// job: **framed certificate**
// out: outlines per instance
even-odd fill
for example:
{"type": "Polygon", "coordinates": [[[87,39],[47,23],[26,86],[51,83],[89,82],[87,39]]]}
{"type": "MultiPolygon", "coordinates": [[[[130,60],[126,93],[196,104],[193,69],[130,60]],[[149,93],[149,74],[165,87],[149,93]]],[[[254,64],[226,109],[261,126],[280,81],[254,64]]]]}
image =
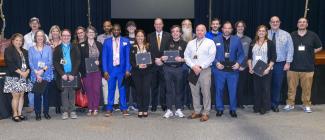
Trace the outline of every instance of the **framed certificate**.
{"type": "Polygon", "coordinates": [[[77,76],[74,76],[74,80],[70,81],[71,80],[65,80],[61,79],[61,87],[63,88],[68,87],[77,88],[78,82],[77,83],[78,79],[77,76]]]}
{"type": "Polygon", "coordinates": [[[168,56],[168,58],[166,62],[168,63],[169,61],[169,63],[172,62],[176,62],[175,58],[178,56],[179,56],[179,51],[177,50],[171,50],[167,51],[164,51],[164,56],[168,56]]]}
{"type": "Polygon", "coordinates": [[[147,53],[137,53],[135,57],[136,57],[136,63],[137,65],[142,64],[152,64],[151,53],[149,52],[145,52],[147,53]]]}
{"type": "Polygon", "coordinates": [[[99,71],[98,65],[95,64],[95,61],[97,61],[97,58],[85,58],[86,72],[87,73],[95,72],[99,71]]]}

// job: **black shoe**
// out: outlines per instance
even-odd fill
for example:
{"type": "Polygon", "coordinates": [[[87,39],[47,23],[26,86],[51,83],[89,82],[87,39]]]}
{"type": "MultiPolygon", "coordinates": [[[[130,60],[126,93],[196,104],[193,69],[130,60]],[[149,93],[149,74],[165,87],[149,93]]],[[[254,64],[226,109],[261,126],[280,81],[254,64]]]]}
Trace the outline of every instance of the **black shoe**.
{"type": "Polygon", "coordinates": [[[151,109],[152,112],[156,112],[157,111],[157,107],[156,106],[152,106],[151,109]]]}
{"type": "Polygon", "coordinates": [[[275,112],[279,112],[279,110],[278,106],[274,106],[273,108],[272,106],[272,111],[275,112]]]}
{"type": "Polygon", "coordinates": [[[216,117],[221,117],[223,115],[223,111],[219,110],[217,110],[216,117]]]}
{"type": "Polygon", "coordinates": [[[48,113],[44,113],[45,120],[46,119],[48,120],[51,119],[51,117],[48,113]]]}
{"type": "Polygon", "coordinates": [[[12,119],[14,122],[20,122],[21,120],[19,116],[13,116],[12,119]]]}
{"type": "Polygon", "coordinates": [[[237,116],[236,111],[231,111],[229,112],[231,116],[231,117],[236,118],[237,118],[237,116]]]}
{"type": "Polygon", "coordinates": [[[26,117],[22,115],[19,115],[21,116],[17,116],[19,117],[21,121],[27,120],[27,117],[26,117]]]}
{"type": "Polygon", "coordinates": [[[238,108],[243,109],[245,109],[245,106],[243,105],[238,105],[238,108]]]}
{"type": "Polygon", "coordinates": [[[36,114],[36,121],[40,121],[41,119],[41,114],[36,114]]]}
{"type": "Polygon", "coordinates": [[[167,110],[167,106],[166,105],[162,105],[161,107],[163,112],[165,112],[167,110]]]}
{"type": "Polygon", "coordinates": [[[261,109],[260,112],[261,115],[263,115],[267,112],[266,111],[265,109],[261,109]]]}
{"type": "Polygon", "coordinates": [[[56,114],[61,114],[62,113],[60,107],[56,107],[56,114]]]}

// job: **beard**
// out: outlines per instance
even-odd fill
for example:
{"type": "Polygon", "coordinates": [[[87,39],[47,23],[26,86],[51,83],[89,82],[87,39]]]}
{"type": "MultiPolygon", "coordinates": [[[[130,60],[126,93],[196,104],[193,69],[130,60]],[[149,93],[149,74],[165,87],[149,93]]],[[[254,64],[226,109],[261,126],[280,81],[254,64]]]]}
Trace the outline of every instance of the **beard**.
{"type": "Polygon", "coordinates": [[[192,28],[182,28],[183,35],[182,36],[183,40],[187,42],[191,41],[193,38],[192,28]]]}

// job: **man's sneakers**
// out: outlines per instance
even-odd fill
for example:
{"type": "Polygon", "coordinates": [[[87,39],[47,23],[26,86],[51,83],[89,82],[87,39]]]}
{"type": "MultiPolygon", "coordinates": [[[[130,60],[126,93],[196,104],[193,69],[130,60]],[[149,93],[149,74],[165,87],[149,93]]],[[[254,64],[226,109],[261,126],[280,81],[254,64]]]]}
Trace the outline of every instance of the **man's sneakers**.
{"type": "Polygon", "coordinates": [[[169,118],[175,115],[176,116],[180,118],[184,118],[185,116],[181,110],[182,109],[177,109],[175,113],[175,114],[169,109],[168,108],[166,112],[163,116],[163,117],[168,119],[169,118]]]}
{"type": "Polygon", "coordinates": [[[175,113],[175,117],[176,116],[180,118],[184,118],[185,116],[181,110],[182,109],[177,109],[175,113]]]}
{"type": "Polygon", "coordinates": [[[286,105],[283,109],[283,110],[288,111],[293,110],[294,109],[294,105],[286,105]]]}
{"type": "Polygon", "coordinates": [[[303,107],[305,113],[312,113],[311,107],[310,106],[307,106],[303,107]]]}
{"type": "MultiPolygon", "coordinates": [[[[312,110],[310,106],[302,106],[302,110],[303,109],[305,113],[312,113],[312,110]]],[[[294,109],[294,105],[286,105],[283,109],[287,111],[293,110],[294,109]]]]}
{"type": "Polygon", "coordinates": [[[163,116],[163,117],[168,119],[169,118],[175,115],[173,113],[169,108],[164,115],[163,116]]]}

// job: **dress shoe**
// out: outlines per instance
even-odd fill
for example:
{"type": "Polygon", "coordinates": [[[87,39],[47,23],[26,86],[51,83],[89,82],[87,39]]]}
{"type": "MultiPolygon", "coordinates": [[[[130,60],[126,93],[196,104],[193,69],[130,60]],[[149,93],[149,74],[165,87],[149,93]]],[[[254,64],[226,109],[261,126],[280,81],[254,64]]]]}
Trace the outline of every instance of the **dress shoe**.
{"type": "Polygon", "coordinates": [[[260,109],[260,114],[262,115],[266,114],[266,110],[264,109],[260,109]]]}
{"type": "Polygon", "coordinates": [[[167,106],[166,105],[162,105],[161,107],[163,112],[165,112],[167,110],[167,106]]]}
{"type": "Polygon", "coordinates": [[[217,110],[216,117],[221,117],[223,115],[223,111],[219,110],[217,110]]]}
{"type": "Polygon", "coordinates": [[[144,112],[143,114],[143,118],[144,116],[145,118],[148,117],[148,112],[144,112]]]}
{"type": "Polygon", "coordinates": [[[237,118],[237,116],[236,111],[231,111],[229,112],[231,116],[231,117],[236,118],[237,118]]]}
{"type": "Polygon", "coordinates": [[[19,116],[13,116],[12,119],[14,122],[20,122],[21,120],[19,116]]]}
{"type": "Polygon", "coordinates": [[[152,112],[156,112],[157,110],[157,106],[152,106],[151,109],[152,112]]]}
{"type": "Polygon", "coordinates": [[[113,115],[112,112],[113,111],[107,111],[105,115],[105,117],[111,117],[113,115]]]}
{"type": "Polygon", "coordinates": [[[272,106],[272,111],[275,112],[279,112],[279,110],[278,106],[274,106],[273,108],[272,106]]]}
{"type": "Polygon", "coordinates": [[[56,107],[56,114],[61,114],[61,110],[60,107],[56,107]]]}
{"type": "Polygon", "coordinates": [[[44,113],[45,120],[46,119],[48,120],[51,119],[51,117],[48,113],[44,113]]]}
{"type": "Polygon", "coordinates": [[[243,109],[245,109],[245,106],[243,105],[238,105],[238,108],[243,109]]]}
{"type": "Polygon", "coordinates": [[[36,116],[35,120],[36,118],[36,121],[40,121],[41,119],[41,114],[38,114],[37,112],[36,116]]]}
{"type": "Polygon", "coordinates": [[[125,111],[122,111],[123,116],[129,116],[130,115],[127,110],[123,110],[125,111]]]}
{"type": "Polygon", "coordinates": [[[27,120],[27,117],[22,115],[19,116],[19,117],[21,121],[27,120]]]}
{"type": "Polygon", "coordinates": [[[188,115],[188,119],[196,119],[201,117],[201,114],[197,114],[193,113],[189,116],[188,115]]]}
{"type": "Polygon", "coordinates": [[[202,115],[200,119],[201,122],[204,122],[208,120],[209,119],[208,115],[202,115]]]}

